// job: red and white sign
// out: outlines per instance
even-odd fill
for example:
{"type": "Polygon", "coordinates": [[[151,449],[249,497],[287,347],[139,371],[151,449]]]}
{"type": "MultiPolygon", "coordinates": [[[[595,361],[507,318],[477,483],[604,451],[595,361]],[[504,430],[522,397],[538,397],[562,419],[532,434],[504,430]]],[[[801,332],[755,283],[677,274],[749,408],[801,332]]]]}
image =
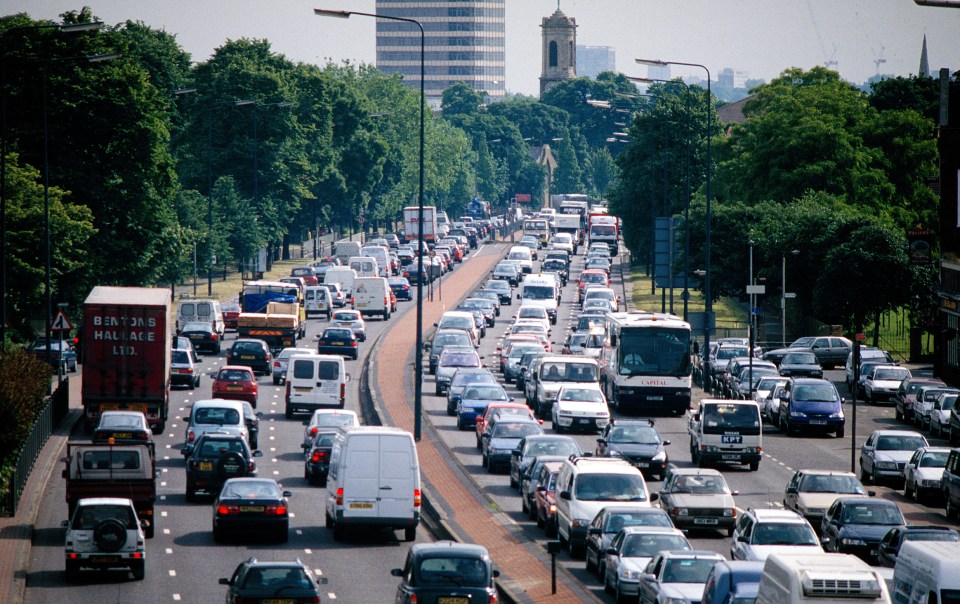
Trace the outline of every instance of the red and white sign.
{"type": "Polygon", "coordinates": [[[56,316],[53,320],[50,327],[51,331],[71,331],[73,327],[61,309],[59,310],[56,316]]]}

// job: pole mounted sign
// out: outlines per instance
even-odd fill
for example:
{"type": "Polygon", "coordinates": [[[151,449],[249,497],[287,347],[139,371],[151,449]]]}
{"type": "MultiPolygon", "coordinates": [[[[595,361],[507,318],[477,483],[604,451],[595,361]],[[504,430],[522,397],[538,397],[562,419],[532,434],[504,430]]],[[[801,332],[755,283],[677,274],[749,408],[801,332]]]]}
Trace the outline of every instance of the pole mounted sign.
{"type": "Polygon", "coordinates": [[[57,314],[53,320],[50,327],[50,331],[71,331],[73,327],[61,309],[57,314]]]}

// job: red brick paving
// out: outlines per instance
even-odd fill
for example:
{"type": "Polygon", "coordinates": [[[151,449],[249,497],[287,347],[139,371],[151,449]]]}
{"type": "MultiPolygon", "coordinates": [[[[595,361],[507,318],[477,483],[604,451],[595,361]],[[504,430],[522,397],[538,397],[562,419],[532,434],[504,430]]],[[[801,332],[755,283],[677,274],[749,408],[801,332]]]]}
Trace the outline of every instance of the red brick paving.
{"type": "MultiPolygon", "coordinates": [[[[557,594],[551,595],[551,570],[528,549],[528,543],[519,539],[480,502],[465,482],[470,480],[447,456],[444,443],[437,440],[433,430],[424,429],[418,448],[422,476],[433,485],[442,485],[442,492],[427,493],[436,508],[446,510],[448,521],[459,529],[464,540],[484,545],[490,552],[496,563],[510,579],[511,587],[534,601],[567,602],[582,602],[591,595],[584,590],[575,590],[564,583],[565,575],[558,575],[557,594]]],[[[415,320],[406,320],[393,326],[380,343],[377,358],[379,362],[376,369],[376,383],[381,397],[380,406],[389,414],[393,425],[412,431],[414,420],[412,401],[414,361],[411,352],[415,347],[416,324],[415,320]]],[[[456,278],[446,281],[443,294],[447,302],[423,300],[423,325],[436,323],[445,310],[487,276],[500,254],[478,255],[457,269],[456,278]]],[[[422,420],[430,421],[425,413],[422,420]]]]}

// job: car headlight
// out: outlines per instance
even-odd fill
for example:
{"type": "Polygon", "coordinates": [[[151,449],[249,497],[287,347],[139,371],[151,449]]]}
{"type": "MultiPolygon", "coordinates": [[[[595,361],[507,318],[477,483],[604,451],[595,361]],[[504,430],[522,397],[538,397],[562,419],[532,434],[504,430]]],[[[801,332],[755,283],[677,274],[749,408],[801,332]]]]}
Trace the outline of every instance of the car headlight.
{"type": "Polygon", "coordinates": [[[918,486],[925,488],[931,488],[940,486],[941,482],[940,480],[932,479],[922,479],[917,482],[918,486]]]}
{"type": "Polygon", "coordinates": [[[657,453],[652,457],[652,461],[666,461],[667,456],[665,451],[661,451],[657,453]]]}
{"type": "Polygon", "coordinates": [[[894,470],[898,468],[896,462],[890,461],[886,461],[876,460],[876,467],[879,469],[894,470]]]}
{"type": "Polygon", "coordinates": [[[689,512],[687,508],[673,508],[672,513],[673,511],[673,515],[678,516],[685,516],[689,515],[689,512]]]}
{"type": "Polygon", "coordinates": [[[848,538],[844,538],[840,540],[842,545],[851,546],[866,546],[867,544],[865,540],[859,539],[848,538]]]}
{"type": "Polygon", "coordinates": [[[620,570],[619,577],[620,579],[633,580],[639,580],[641,575],[640,571],[626,569],[620,570]]]}
{"type": "Polygon", "coordinates": [[[799,411],[793,410],[791,410],[790,413],[791,416],[801,418],[806,418],[808,414],[799,411]]]}
{"type": "Polygon", "coordinates": [[[586,527],[590,525],[591,521],[590,519],[578,518],[574,518],[571,523],[571,527],[586,527]]]}
{"type": "Polygon", "coordinates": [[[615,457],[620,458],[623,456],[621,451],[617,450],[608,450],[606,454],[610,457],[615,457]]]}
{"type": "Polygon", "coordinates": [[[708,445],[705,447],[705,451],[709,453],[715,453],[719,451],[719,447],[714,445],[708,445]]]}
{"type": "Polygon", "coordinates": [[[829,417],[832,419],[843,419],[844,415],[842,411],[840,412],[832,413],[829,417]]]}
{"type": "Polygon", "coordinates": [[[735,509],[731,508],[729,508],[723,510],[723,516],[726,517],[731,517],[735,516],[735,509]]]}

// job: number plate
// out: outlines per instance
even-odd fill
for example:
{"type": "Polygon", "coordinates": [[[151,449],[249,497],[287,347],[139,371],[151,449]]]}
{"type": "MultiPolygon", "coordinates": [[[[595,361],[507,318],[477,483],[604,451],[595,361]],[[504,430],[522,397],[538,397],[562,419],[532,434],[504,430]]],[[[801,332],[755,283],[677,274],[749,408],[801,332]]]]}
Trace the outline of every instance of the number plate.
{"type": "Polygon", "coordinates": [[[437,604],[469,604],[469,599],[464,597],[456,597],[442,596],[437,598],[437,604]]]}
{"type": "Polygon", "coordinates": [[[264,506],[240,506],[239,509],[240,512],[264,512],[264,506]]]}
{"type": "Polygon", "coordinates": [[[241,355],[240,358],[244,360],[254,360],[255,358],[255,356],[251,355],[241,355]]]}
{"type": "Polygon", "coordinates": [[[243,391],[243,387],[241,386],[227,386],[225,391],[237,392],[241,392],[243,391]]]}
{"type": "Polygon", "coordinates": [[[720,459],[727,460],[738,460],[742,457],[738,454],[723,454],[720,459]]]}
{"type": "Polygon", "coordinates": [[[694,524],[703,525],[714,525],[718,524],[718,519],[714,518],[694,518],[694,524]]]}
{"type": "Polygon", "coordinates": [[[636,463],[636,466],[640,468],[647,468],[651,465],[649,463],[645,462],[640,462],[636,463]]]}
{"type": "Polygon", "coordinates": [[[352,509],[373,509],[373,502],[351,502],[348,506],[352,509]]]}
{"type": "Polygon", "coordinates": [[[299,393],[308,393],[312,391],[312,388],[306,387],[297,387],[296,386],[295,391],[299,393]]]}
{"type": "Polygon", "coordinates": [[[264,599],[262,604],[295,604],[295,599],[280,599],[274,598],[272,599],[264,599]]]}
{"type": "Polygon", "coordinates": [[[812,420],[809,422],[813,425],[827,425],[827,421],[825,420],[812,420]]]}
{"type": "Polygon", "coordinates": [[[199,464],[199,470],[202,471],[211,471],[213,467],[213,466],[212,462],[206,461],[201,461],[199,464]]]}
{"type": "Polygon", "coordinates": [[[334,346],[343,346],[343,342],[331,342],[330,344],[334,346]]]}
{"type": "Polygon", "coordinates": [[[95,563],[110,563],[118,561],[120,558],[117,556],[95,556],[90,558],[91,561],[95,563]]]}
{"type": "Polygon", "coordinates": [[[664,397],[660,396],[648,396],[647,395],[646,400],[651,401],[662,401],[664,397]]]}
{"type": "Polygon", "coordinates": [[[115,432],[111,434],[113,438],[122,439],[129,439],[133,438],[133,434],[129,432],[123,432],[121,433],[115,432]]]}

